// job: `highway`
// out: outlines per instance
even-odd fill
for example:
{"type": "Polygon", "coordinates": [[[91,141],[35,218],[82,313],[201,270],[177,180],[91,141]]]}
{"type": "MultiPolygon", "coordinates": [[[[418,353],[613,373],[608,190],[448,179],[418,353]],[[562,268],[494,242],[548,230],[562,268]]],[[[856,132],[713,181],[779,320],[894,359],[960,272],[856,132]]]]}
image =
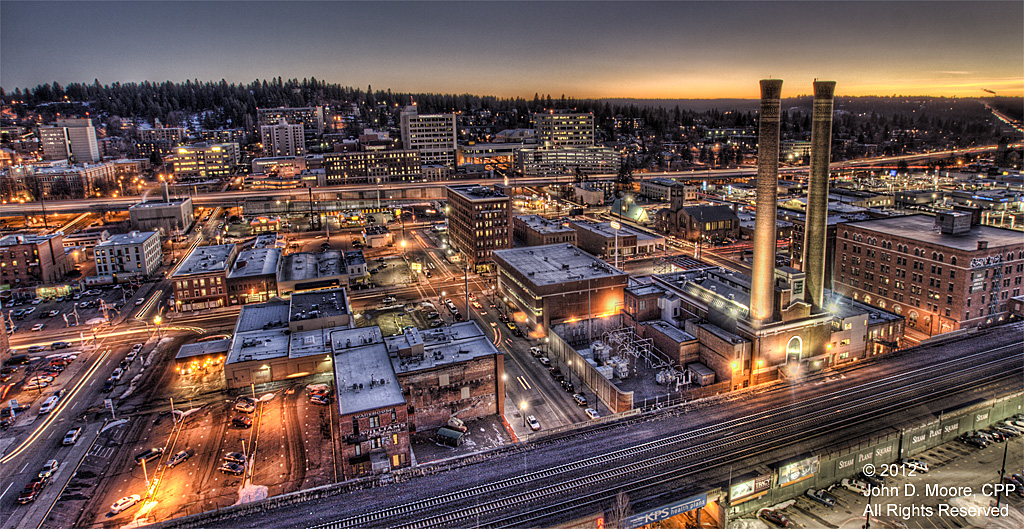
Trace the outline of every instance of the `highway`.
{"type": "MultiPolygon", "coordinates": [[[[304,200],[309,198],[309,188],[277,190],[245,190],[205,193],[192,197],[195,206],[234,206],[247,199],[281,199],[304,200]]],[[[336,185],[313,188],[313,198],[319,200],[318,195],[345,192],[410,189],[459,184],[492,185],[502,180],[486,178],[445,181],[447,182],[397,182],[379,186],[375,184],[351,185],[336,185]]],[[[946,158],[958,154],[974,154],[994,151],[998,146],[984,146],[975,148],[899,156],[882,157],[836,162],[831,165],[832,170],[892,165],[901,160],[915,162],[946,158]]],[[[99,212],[105,210],[124,210],[140,201],[139,197],[118,197],[52,201],[47,201],[45,206],[48,213],[68,213],[99,212]]],[[[755,166],[738,169],[721,169],[635,174],[634,178],[672,177],[697,179],[701,180],[745,177],[757,175],[755,166]]],[[[39,203],[4,204],[0,216],[38,215],[43,212],[39,203]]],[[[556,184],[561,180],[570,183],[571,177],[559,178],[515,178],[513,183],[517,186],[546,185],[556,184]]],[[[806,167],[782,168],[780,174],[807,173],[806,167]]],[[[614,174],[592,175],[591,180],[610,180],[616,178],[614,174]]]]}
{"type": "Polygon", "coordinates": [[[988,330],[972,339],[908,350],[809,378],[793,386],[780,383],[617,422],[594,425],[570,433],[532,439],[526,446],[511,447],[463,462],[411,470],[392,477],[397,483],[380,490],[345,490],[342,503],[332,499],[317,500],[315,509],[301,502],[260,515],[239,517],[228,522],[203,522],[205,527],[260,527],[272,522],[277,527],[461,527],[479,524],[495,527],[551,525],[592,511],[624,487],[634,501],[658,494],[685,478],[689,483],[699,471],[782,447],[797,453],[851,435],[877,430],[908,418],[907,411],[976,399],[1019,388],[1023,355],[1019,325],[988,330]]]}

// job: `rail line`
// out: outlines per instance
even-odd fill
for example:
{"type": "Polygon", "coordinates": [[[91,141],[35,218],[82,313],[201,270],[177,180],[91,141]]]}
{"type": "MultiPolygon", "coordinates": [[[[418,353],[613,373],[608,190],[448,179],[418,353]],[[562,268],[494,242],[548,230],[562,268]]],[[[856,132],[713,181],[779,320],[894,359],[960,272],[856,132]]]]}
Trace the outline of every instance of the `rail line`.
{"type": "MultiPolygon", "coordinates": [[[[393,523],[395,517],[528,484],[535,481],[549,480],[559,475],[610,464],[626,458],[632,458],[658,450],[672,449],[674,445],[770,420],[772,424],[748,430],[743,439],[719,439],[706,443],[705,451],[720,450],[728,444],[764,438],[777,431],[795,428],[801,424],[820,421],[822,414],[833,415],[845,410],[877,405],[883,400],[891,402],[910,392],[945,380],[969,376],[962,371],[945,374],[908,384],[906,379],[926,377],[955,363],[1019,346],[1012,344],[929,365],[911,374],[892,375],[837,392],[811,402],[799,402],[746,416],[624,449],[531,473],[425,499],[314,526],[319,529],[340,529],[348,527],[362,527],[387,520],[393,523]],[[799,412],[820,405],[822,401],[834,401],[840,398],[844,400],[822,410],[815,411],[812,419],[803,418],[799,412]],[[781,416],[789,416],[780,423],[776,420],[781,416]],[[850,401],[851,396],[865,395],[850,401]]],[[[520,505],[552,495],[641,471],[650,467],[673,463],[680,458],[692,457],[695,447],[677,450],[639,462],[523,493],[412,522],[401,527],[417,528],[448,524],[459,519],[476,517],[514,505],[520,505]]],[[[1007,362],[1007,357],[970,366],[973,373],[992,365],[1007,362]]],[[[869,410],[846,422],[877,411],[869,410]]],[[[905,405],[906,401],[900,400],[891,407],[905,405]]],[[[801,438],[807,437],[807,429],[798,433],[801,438]]],[[[523,522],[521,514],[515,517],[518,524],[523,522]]],[[[812,431],[822,429],[809,424],[812,431]]],[[[728,457],[733,460],[737,454],[732,453],[728,457]]],[[[580,501],[572,501],[577,507],[580,501]]]]}

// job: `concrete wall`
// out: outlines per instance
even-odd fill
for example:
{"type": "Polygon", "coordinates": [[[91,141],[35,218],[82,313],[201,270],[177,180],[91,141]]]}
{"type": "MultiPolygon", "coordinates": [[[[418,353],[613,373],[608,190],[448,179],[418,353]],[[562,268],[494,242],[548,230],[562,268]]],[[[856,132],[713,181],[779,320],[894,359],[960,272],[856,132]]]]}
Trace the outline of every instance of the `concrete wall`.
{"type": "Polygon", "coordinates": [[[398,380],[406,395],[406,400],[413,410],[410,421],[415,430],[435,428],[446,424],[451,416],[465,420],[498,414],[497,401],[498,387],[500,383],[495,356],[488,356],[452,364],[448,364],[432,369],[398,374],[398,380]]]}

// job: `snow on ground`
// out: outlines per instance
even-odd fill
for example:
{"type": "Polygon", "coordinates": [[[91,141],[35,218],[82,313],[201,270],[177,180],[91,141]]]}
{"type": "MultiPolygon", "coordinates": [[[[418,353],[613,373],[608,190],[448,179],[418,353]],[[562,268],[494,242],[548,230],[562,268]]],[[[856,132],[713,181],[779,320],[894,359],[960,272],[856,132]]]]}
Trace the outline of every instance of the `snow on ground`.
{"type": "Polygon", "coordinates": [[[265,402],[271,401],[274,397],[275,393],[271,392],[263,395],[259,398],[260,401],[265,402]]]}
{"type": "Polygon", "coordinates": [[[130,396],[135,391],[137,382],[141,379],[145,371],[143,370],[138,373],[130,382],[128,389],[117,399],[122,400],[130,396]]]}
{"type": "Polygon", "coordinates": [[[135,515],[132,521],[125,525],[121,526],[121,529],[128,529],[141,527],[152,524],[146,519],[146,515],[154,509],[159,503],[155,501],[149,501],[144,504],[135,515]]]}
{"type": "Polygon", "coordinates": [[[243,485],[239,487],[239,499],[234,505],[238,505],[266,499],[268,495],[268,486],[254,485],[250,482],[246,481],[243,485]]]}
{"type": "Polygon", "coordinates": [[[1008,515],[1004,517],[997,517],[985,516],[989,512],[994,511],[995,499],[981,494],[974,495],[950,498],[947,503],[951,506],[962,509],[972,508],[978,510],[980,514],[963,516],[972,526],[983,527],[987,529],[1018,529],[1024,526],[1024,514],[1019,510],[1009,505],[1004,501],[1000,507],[1008,509],[1008,515]]]}
{"type": "Polygon", "coordinates": [[[198,408],[192,408],[184,411],[180,410],[173,410],[172,412],[175,418],[175,423],[183,419],[189,415],[202,409],[201,407],[198,408]]]}
{"type": "Polygon", "coordinates": [[[759,519],[742,518],[740,519],[729,520],[728,529],[770,529],[767,524],[759,519]]]}
{"type": "Polygon", "coordinates": [[[128,422],[128,419],[121,419],[110,422],[102,428],[101,433],[111,428],[120,426],[128,422]]]}

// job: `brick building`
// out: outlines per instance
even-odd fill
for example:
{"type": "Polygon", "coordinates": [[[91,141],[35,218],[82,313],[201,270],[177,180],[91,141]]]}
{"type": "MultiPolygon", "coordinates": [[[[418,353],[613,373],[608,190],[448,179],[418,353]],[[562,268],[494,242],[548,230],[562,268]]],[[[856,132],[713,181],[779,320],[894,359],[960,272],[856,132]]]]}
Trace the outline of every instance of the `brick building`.
{"type": "Polygon", "coordinates": [[[488,268],[492,262],[493,251],[512,247],[512,222],[510,197],[490,188],[473,185],[446,186],[446,192],[449,208],[447,213],[449,232],[449,241],[453,248],[461,252],[467,263],[477,271],[488,268]]]}
{"type": "Polygon", "coordinates": [[[889,310],[906,318],[906,326],[931,335],[959,329],[997,324],[1009,318],[1009,299],[1020,295],[1024,287],[1024,241],[1019,232],[987,226],[973,225],[969,213],[947,212],[935,217],[922,214],[839,224],[837,230],[836,261],[834,265],[835,290],[869,305],[889,310]]]}
{"type": "Polygon", "coordinates": [[[557,219],[548,219],[535,215],[514,216],[512,220],[513,230],[513,235],[528,246],[537,246],[561,243],[576,244],[576,232],[571,226],[567,226],[557,219]]]}
{"type": "Polygon", "coordinates": [[[256,248],[240,252],[227,276],[227,288],[229,304],[233,305],[267,301],[277,295],[277,270],[282,251],[278,248],[256,248]]]}
{"type": "Polygon", "coordinates": [[[15,288],[58,282],[69,272],[71,265],[65,253],[62,232],[50,235],[14,234],[0,237],[0,284],[15,288]]]}
{"type": "Polygon", "coordinates": [[[175,309],[179,311],[188,311],[227,306],[228,302],[227,275],[237,254],[237,247],[233,244],[202,246],[195,248],[180,264],[176,271],[172,274],[171,279],[174,285],[175,309]]]}

